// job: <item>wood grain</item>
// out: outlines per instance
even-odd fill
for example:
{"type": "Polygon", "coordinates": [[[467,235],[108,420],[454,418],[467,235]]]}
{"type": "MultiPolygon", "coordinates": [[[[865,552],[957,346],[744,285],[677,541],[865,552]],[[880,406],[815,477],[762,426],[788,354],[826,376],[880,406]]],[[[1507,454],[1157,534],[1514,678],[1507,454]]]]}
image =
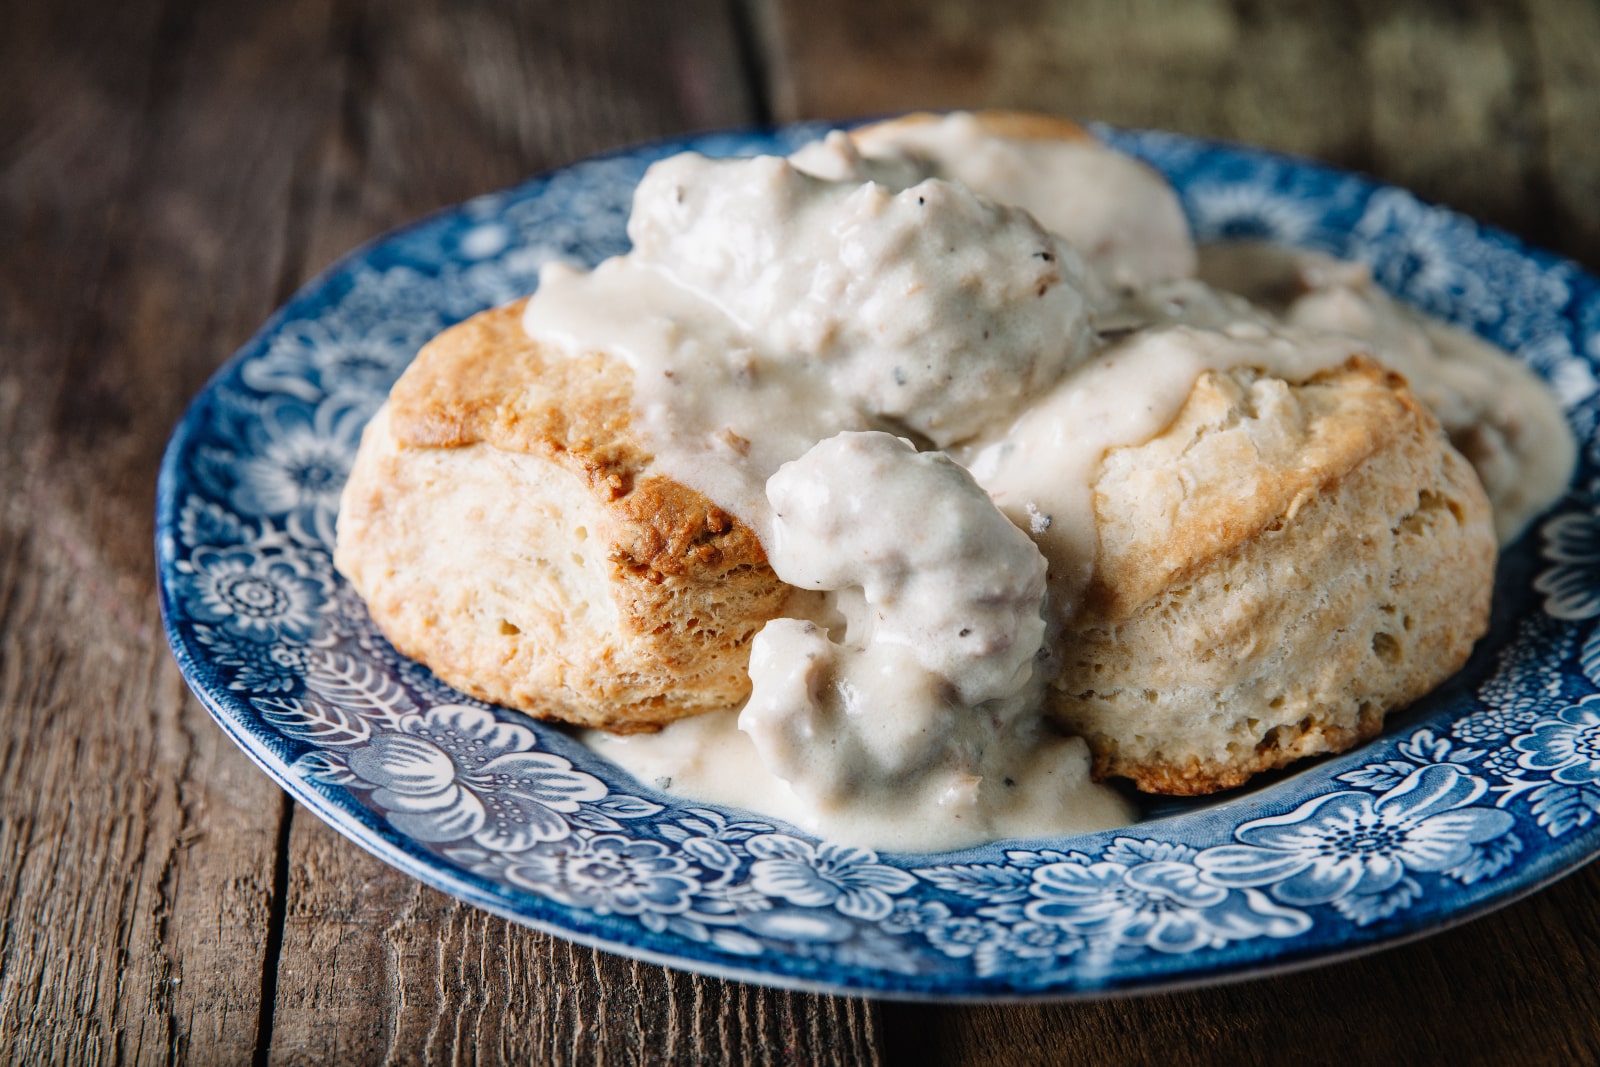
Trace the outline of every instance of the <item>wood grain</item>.
{"type": "MultiPolygon", "coordinates": [[[[272,1063],[449,1059],[463,1052],[490,1062],[613,1063],[875,1063],[875,1016],[863,1002],[776,991],[691,976],[574,946],[462,906],[383,866],[299,811],[290,842],[287,912],[272,1008],[272,1063]]],[[[308,267],[314,269],[364,239],[411,217],[611,146],[691,128],[751,122],[751,99],[739,82],[734,32],[722,6],[705,3],[663,7],[610,3],[563,9],[477,3],[445,13],[424,4],[397,3],[347,11],[334,36],[344,54],[344,96],[337,130],[326,144],[309,213],[308,267]]]]}
{"type": "Polygon", "coordinates": [[[1592,45],[1600,16],[1587,0],[1365,2],[1347,5],[1303,0],[1272,4],[1261,0],[1087,0],[1072,3],[1008,0],[976,5],[956,0],[891,0],[863,6],[840,0],[762,0],[759,11],[775,110],[781,119],[871,114],[921,107],[1019,107],[1260,144],[1363,170],[1517,232],[1593,267],[1600,263],[1600,207],[1595,207],[1600,171],[1589,143],[1600,85],[1600,55],[1592,45]]]}
{"type": "Polygon", "coordinates": [[[356,244],[419,214],[623,142],[761,118],[859,114],[923,106],[1013,105],[1254,141],[1374,172],[1600,265],[1600,8],[1580,0],[1325,2],[1318,0],[997,0],[977,6],[952,0],[718,0],[558,3],[287,0],[244,6],[215,0],[33,1],[0,5],[0,1062],[457,1062],[647,1063],[1324,1062],[1600,1060],[1600,922],[1593,910],[1600,870],[1591,868],[1493,917],[1369,959],[1215,989],[1096,1003],[1016,1007],[878,1006],[699,978],[571,945],[462,906],[390,870],[285,801],[188,696],[160,636],[149,542],[155,472],[167,434],[189,396],[298,284],[356,244]]]}
{"type": "MultiPolygon", "coordinates": [[[[1471,215],[1541,240],[1557,236],[1543,231],[1540,202],[1529,193],[1543,178],[1544,113],[1537,105],[1537,56],[1521,12],[1511,5],[1450,0],[1396,6],[1375,0],[1361,6],[1366,22],[1363,51],[1372,100],[1372,171],[1427,198],[1443,201],[1471,215]]],[[[1600,262],[1593,249],[1586,249],[1592,263],[1600,262]]]]}
{"type": "Polygon", "coordinates": [[[707,0],[667,7],[630,0],[604,0],[572,5],[530,5],[474,0],[444,10],[416,2],[369,4],[352,0],[335,34],[346,67],[338,124],[324,155],[314,206],[309,265],[315,271],[364,240],[422,214],[619,145],[689,130],[750,123],[750,95],[740,80],[733,31],[722,4],[707,0]]]}
{"type": "Polygon", "coordinates": [[[203,376],[271,310],[284,239],[295,144],[318,84],[293,42],[291,23],[306,12],[287,5],[262,20],[149,3],[108,9],[64,5],[9,12],[0,67],[21,84],[7,91],[0,191],[0,320],[6,358],[0,362],[0,498],[0,574],[0,759],[5,785],[1,806],[0,1043],[9,1062],[212,1061],[248,1056],[256,1029],[279,806],[275,790],[214,727],[182,685],[162,639],[154,602],[150,518],[157,462],[166,434],[203,376]],[[272,70],[294,88],[274,98],[239,83],[239,70],[272,70]]]}
{"type": "Polygon", "coordinates": [[[873,1009],[862,1001],[787,993],[666,970],[526,930],[432,891],[359,851],[312,817],[295,818],[288,916],[280,968],[272,1056],[273,1064],[449,1060],[463,1054],[484,1062],[572,1064],[862,1064],[879,1062],[873,1009]]]}
{"type": "Polygon", "coordinates": [[[1595,251],[1600,247],[1600,154],[1593,146],[1600,107],[1600,34],[1600,7],[1563,0],[1526,0],[1530,36],[1535,55],[1538,83],[1534,100],[1542,113],[1543,183],[1526,193],[1547,207],[1549,213],[1541,239],[1575,254],[1593,269],[1600,260],[1595,251]]]}

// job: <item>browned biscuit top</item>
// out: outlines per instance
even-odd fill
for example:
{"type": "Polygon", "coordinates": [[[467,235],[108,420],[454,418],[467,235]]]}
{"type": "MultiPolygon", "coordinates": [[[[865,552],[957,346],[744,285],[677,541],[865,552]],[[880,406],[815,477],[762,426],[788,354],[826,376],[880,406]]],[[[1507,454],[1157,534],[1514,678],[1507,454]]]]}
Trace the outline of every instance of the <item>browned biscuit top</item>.
{"type": "Polygon", "coordinates": [[[632,371],[623,361],[595,352],[572,357],[529,338],[522,325],[523,300],[481,313],[445,331],[426,346],[389,394],[391,429],[403,448],[449,448],[484,443],[500,450],[541,455],[581,475],[599,498],[609,503],[619,523],[620,546],[629,566],[669,576],[684,573],[686,568],[766,565],[765,553],[751,530],[698,492],[649,470],[653,456],[631,427],[632,371]]]}
{"type": "Polygon", "coordinates": [[[632,480],[652,459],[630,427],[632,371],[624,362],[595,353],[572,358],[530,339],[522,325],[525,299],[481,313],[447,330],[426,345],[389,394],[392,428],[401,445],[416,447],[456,447],[482,442],[500,449],[559,457],[587,474],[595,488],[619,496],[629,491],[632,480]]]}
{"type": "Polygon", "coordinates": [[[1342,480],[1370,457],[1382,452],[1420,420],[1437,433],[1437,422],[1404,385],[1404,379],[1363,356],[1353,356],[1343,367],[1319,374],[1300,387],[1255,391],[1238,389],[1226,376],[1204,375],[1196,384],[1182,416],[1192,432],[1164,432],[1131,464],[1131,453],[1112,451],[1097,480],[1097,521],[1101,546],[1086,606],[1095,617],[1114,622],[1205,566],[1270,530],[1292,522],[1303,503],[1335,491],[1342,480]],[[1227,434],[1219,432],[1260,416],[1272,433],[1227,434]],[[1255,411],[1254,403],[1276,406],[1277,411],[1255,411]],[[1203,479],[1190,476],[1197,467],[1207,472],[1203,479]]]}
{"type": "MultiPolygon", "coordinates": [[[[1094,142],[1095,138],[1079,124],[1068,119],[1037,113],[1003,109],[988,109],[972,112],[983,131],[997,136],[1017,140],[1048,140],[1094,142]]],[[[890,129],[900,126],[918,126],[941,122],[946,116],[935,112],[914,112],[891,119],[857,128],[856,133],[890,129]]]]}

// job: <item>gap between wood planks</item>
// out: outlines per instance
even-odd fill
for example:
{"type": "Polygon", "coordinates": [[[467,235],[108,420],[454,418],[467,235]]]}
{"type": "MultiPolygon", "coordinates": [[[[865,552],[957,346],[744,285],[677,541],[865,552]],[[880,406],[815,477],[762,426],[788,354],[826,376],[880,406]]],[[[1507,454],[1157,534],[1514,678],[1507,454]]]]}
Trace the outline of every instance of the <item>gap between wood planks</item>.
{"type": "MultiPolygon", "coordinates": [[[[367,16],[362,0],[342,0],[336,5],[331,37],[343,57],[338,113],[338,138],[359,172],[368,144],[367,117],[362,101],[373,90],[373,68],[366,22],[367,16]]],[[[255,1040],[252,1057],[253,1067],[267,1067],[271,1053],[280,957],[287,918],[291,835],[297,805],[286,791],[280,800],[255,1040]]],[[[283,306],[310,275],[309,252],[318,176],[322,169],[323,152],[313,152],[297,160],[290,186],[283,255],[275,287],[274,306],[283,306]]]]}
{"type": "MultiPolygon", "coordinates": [[[[323,192],[323,169],[330,154],[338,155],[346,176],[362,176],[373,139],[371,104],[378,90],[372,30],[360,2],[341,2],[328,47],[344,57],[344,81],[339,98],[337,128],[333,143],[309,150],[297,162],[292,180],[284,236],[285,246],[274,284],[278,304],[287,298],[320,258],[316,218],[323,192]]],[[[779,15],[794,21],[803,17],[797,6],[749,0],[723,0],[735,37],[737,65],[749,94],[748,116],[760,122],[770,119],[774,101],[799,100],[799,105],[784,106],[781,118],[807,117],[806,102],[818,99],[819,88],[814,79],[797,85],[795,75],[815,75],[816,68],[794,64],[786,46],[775,50],[768,43],[779,15]]],[[[769,1019],[769,1008],[789,1008],[792,1002],[730,989],[724,983],[668,973],[664,984],[669,998],[687,982],[693,991],[691,1044],[704,1049],[703,1040],[723,1050],[734,1049],[738,1034],[765,1034],[779,1027],[769,1019]],[[736,1021],[707,1002],[719,996],[738,997],[736,1021]],[[706,1014],[712,1014],[720,1031],[713,1042],[702,1033],[706,1014]]],[[[263,970],[258,1021],[258,1061],[265,1061],[277,1016],[278,964],[288,918],[293,806],[285,794],[280,801],[268,923],[268,957],[263,970]]],[[[1511,35],[1505,47],[1515,70],[1536,68],[1531,85],[1544,86],[1547,78],[1537,49],[1556,50],[1560,43],[1541,20],[1544,29],[1528,38],[1511,35]]],[[[1381,152],[1373,146],[1370,122],[1351,127],[1348,145],[1355,165],[1376,168],[1393,154],[1405,138],[1395,133],[1385,137],[1381,152]]],[[[1534,190],[1555,185],[1550,162],[1556,151],[1551,127],[1541,122],[1537,144],[1519,149],[1540,162],[1521,173],[1531,173],[1534,190]]],[[[1560,229],[1567,209],[1539,202],[1547,198],[1535,195],[1532,203],[1521,206],[1526,220],[1516,225],[1528,236],[1544,240],[1543,230],[1560,229]],[[1558,220],[1540,219],[1541,208],[1558,220]]],[[[567,949],[570,975],[590,985],[604,982],[600,958],[589,950],[567,949]]],[[[196,3],[181,0],[165,8],[163,48],[183,50],[182,28],[166,24],[196,10],[196,3]]],[[[939,1012],[909,1014],[898,1008],[893,1018],[921,1025],[917,1031],[933,1036],[939,1012]]],[[[997,1010],[989,1036],[1001,1041],[1021,1015],[997,1010]]],[[[813,1042],[824,1042],[823,1012],[804,1015],[807,1033],[813,1042]]],[[[150,92],[171,92],[170,71],[152,71],[150,92]]],[[[650,1016],[642,999],[632,1005],[632,1017],[641,1031],[650,1016]]],[[[98,335],[86,334],[69,346],[76,353],[95,348],[98,335]]],[[[144,167],[130,167],[127,188],[117,202],[125,204],[144,167]]],[[[823,1007],[855,1017],[857,1002],[829,1002],[823,1007]]],[[[1358,69],[1354,77],[1342,76],[1344,81],[1371,91],[1372,79],[1358,69]]],[[[852,58],[857,73],[871,68],[875,57],[869,54],[852,58]]],[[[1254,19],[1267,17],[1268,4],[1252,12],[1242,0],[1236,7],[1254,19]]],[[[1095,1015],[1113,1024],[1129,1012],[1108,1009],[1095,1015]]],[[[343,235],[330,239],[324,233],[320,248],[344,247],[343,235]]],[[[965,103],[1028,103],[1032,100],[968,99],[965,103]]],[[[104,287],[112,267],[102,264],[97,285],[104,287]]],[[[915,106],[927,101],[897,98],[893,106],[915,106]]],[[[647,965],[628,964],[631,975],[642,976],[647,965]]],[[[1355,53],[1363,65],[1372,57],[1359,47],[1355,53]]],[[[849,108],[853,113],[870,107],[859,99],[849,108]]],[[[1370,100],[1356,108],[1369,115],[1374,106],[1370,100]]],[[[1244,93],[1247,87],[1236,85],[1230,90],[1224,78],[1222,89],[1244,93]]],[[[818,2],[821,17],[828,16],[828,3],[818,2]]],[[[568,1008],[569,1024],[583,1023],[568,1008]]],[[[1034,1017],[1037,1021],[1052,1017],[1047,1011],[1034,1017]]],[[[1559,9],[1561,4],[1545,4],[1544,10],[1559,9]]],[[[1358,27],[1353,31],[1359,40],[1366,31],[1358,27]]],[[[870,1039],[876,1031],[868,1024],[865,1032],[870,1039]]],[[[858,1033],[846,1019],[847,1033],[858,1033]]]]}
{"type": "Polygon", "coordinates": [[[263,960],[260,1000],[258,1007],[257,1028],[252,1056],[253,1067],[267,1067],[271,1050],[280,953],[282,948],[287,909],[291,833],[295,808],[293,799],[285,792],[280,795],[278,830],[273,861],[273,876],[263,960]]]}
{"type": "MultiPolygon", "coordinates": [[[[445,1051],[469,1039],[542,1051],[555,1059],[588,1054],[629,1059],[877,1062],[876,1009],[853,1001],[780,992],[670,971],[552,939],[469,909],[380,866],[290,806],[279,819],[255,1055],[257,1062],[293,1061],[310,1055],[445,1051]],[[341,981],[380,961],[394,972],[360,984],[385,998],[359,1018],[341,1014],[340,992],[307,983],[307,960],[331,952],[341,981]],[[376,895],[371,906],[351,900],[355,916],[318,919],[321,898],[356,888],[363,878],[376,895]],[[312,1017],[319,1013],[352,1032],[343,1046],[312,1017]],[[361,915],[391,915],[379,936],[361,915]],[[679,1002],[685,982],[694,992],[687,1007],[679,1002]],[[523,1026],[513,1038],[505,1030],[519,1017],[523,1026]]],[[[419,129],[398,128],[395,110],[417,107],[417,89],[431,89],[426,64],[455,56],[457,24],[445,28],[404,7],[386,10],[381,39],[375,38],[370,14],[347,2],[331,34],[344,59],[336,136],[296,167],[277,297],[286,300],[301,279],[353,242],[435,205],[417,202],[419,185],[403,149],[427,144],[426,114],[419,129]],[[422,41],[430,52],[396,55],[422,41]]],[[[689,29],[671,41],[645,27],[607,61],[627,67],[636,49],[665,69],[641,76],[639,88],[681,92],[682,99],[644,113],[614,86],[609,95],[581,92],[548,101],[553,109],[530,126],[512,96],[498,104],[467,100],[489,110],[455,115],[493,151],[495,137],[519,136],[541,153],[578,133],[595,141],[577,155],[678,128],[740,125],[765,116],[764,88],[750,81],[763,67],[751,25],[731,0],[708,0],[699,6],[709,28],[689,29]],[[715,48],[688,38],[716,37],[715,48]],[[593,126],[637,129],[609,134],[593,126]],[[602,120],[598,124],[577,122],[586,113],[602,120]]],[[[577,16],[549,29],[573,36],[577,50],[604,46],[590,37],[630,11],[624,4],[583,21],[577,16]]],[[[460,198],[459,174],[472,172],[473,158],[420,175],[438,181],[440,203],[460,198]]]]}
{"type": "Polygon", "coordinates": [[[748,93],[752,120],[759,126],[772,126],[775,120],[772,104],[770,80],[771,63],[769,54],[771,13],[760,0],[726,0],[732,32],[737,52],[739,71],[748,93]]]}

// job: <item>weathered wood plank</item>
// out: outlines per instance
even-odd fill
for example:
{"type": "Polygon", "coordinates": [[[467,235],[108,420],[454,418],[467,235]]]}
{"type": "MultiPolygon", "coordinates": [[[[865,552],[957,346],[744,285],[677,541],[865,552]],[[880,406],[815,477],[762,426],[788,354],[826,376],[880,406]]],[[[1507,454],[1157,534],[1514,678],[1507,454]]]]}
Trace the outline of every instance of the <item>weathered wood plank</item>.
{"type": "Polygon", "coordinates": [[[1581,1063],[1600,1059],[1600,968],[1592,902],[1600,887],[1600,868],[1592,867],[1483,921],[1377,955],[1294,974],[1178,993],[1079,1004],[938,1008],[908,1005],[885,1005],[885,1031],[892,1037],[890,1062],[924,1065],[1059,1062],[1198,1064],[1229,1063],[1581,1063]]]}
{"type": "MultiPolygon", "coordinates": [[[[272,1020],[272,1061],[283,1064],[471,1059],[565,1063],[872,1063],[877,1059],[874,1016],[862,1002],[778,992],[669,971],[565,943],[467,908],[385,867],[298,810],[291,839],[288,905],[272,1020]]],[[[432,208],[512,183],[528,174],[627,142],[698,127],[735,125],[752,120],[750,98],[741,84],[731,23],[724,5],[708,0],[671,9],[649,4],[609,3],[547,8],[476,3],[446,15],[414,3],[350,10],[336,32],[347,63],[341,125],[328,144],[314,199],[308,263],[316,268],[374,234],[432,208]]]]}
{"type": "Polygon", "coordinates": [[[1344,8],[1305,0],[1288,3],[1150,0],[1129,4],[1106,0],[1067,5],[1014,1],[977,7],[948,0],[851,5],[834,0],[806,3],[773,0],[760,6],[775,106],[781,118],[845,116],[927,107],[989,106],[1029,108],[1135,126],[1151,126],[1204,135],[1239,138],[1350,162],[1362,157],[1368,121],[1358,29],[1344,8]]]}
{"type": "Polygon", "coordinates": [[[773,76],[772,99],[779,118],[850,116],[921,107],[1012,106],[1199,132],[1216,132],[1220,107],[1216,77],[1241,47],[1241,24],[1228,0],[1186,3],[1175,0],[1095,0],[1067,5],[1018,0],[982,5],[940,0],[925,4],[904,0],[860,6],[840,0],[778,1],[764,21],[772,28],[766,38],[778,53],[768,64],[773,76]]]}
{"type": "Polygon", "coordinates": [[[857,1000],[789,994],[667,970],[576,945],[510,924],[425,888],[355,848],[310,815],[298,811],[294,822],[289,913],[280,968],[271,1061],[284,1065],[331,1062],[430,1061],[536,1062],[554,1064],[864,1064],[878,1061],[871,1007],[857,1000]]]}
{"type": "Polygon", "coordinates": [[[390,929],[407,921],[407,910],[418,888],[354,847],[306,813],[296,809],[291,840],[293,856],[286,898],[288,909],[272,1010],[271,1061],[275,1063],[376,1063],[384,1061],[399,1009],[399,988],[392,977],[390,929]]]}
{"type": "Polygon", "coordinates": [[[8,78],[0,187],[0,243],[19,251],[3,260],[0,302],[5,358],[0,364],[0,560],[0,723],[0,852],[6,871],[0,894],[0,1045],[19,1061],[106,1059],[122,1038],[121,959],[136,951],[128,917],[157,882],[144,871],[143,846],[152,833],[172,837],[176,823],[170,792],[161,805],[153,771],[161,761],[147,712],[158,661],[118,631],[118,617],[149,629],[149,614],[131,611],[109,568],[94,557],[92,535],[53,508],[50,408],[61,392],[60,357],[77,339],[97,292],[110,243],[103,231],[135,164],[139,128],[159,39],[154,5],[131,5],[104,36],[73,40],[62,23],[80,13],[9,12],[0,47],[8,78]],[[97,643],[114,671],[85,669],[75,648],[78,642],[97,643]],[[97,699],[73,714],[72,692],[94,692],[97,699]],[[132,771],[106,779],[106,768],[120,764],[132,771]],[[63,633],[66,619],[89,624],[63,633]],[[116,715],[98,727],[91,717],[116,715]]]}
{"type": "Polygon", "coordinates": [[[782,119],[874,114],[923,107],[1018,107],[1255,143],[1361,169],[1551,246],[1592,266],[1600,263],[1600,209],[1594,208],[1600,160],[1591,131],[1600,78],[1595,8],[1578,0],[1539,0],[1528,5],[1490,0],[1460,5],[1443,0],[1344,5],[1306,0],[1284,3],[1237,0],[1045,3],[1041,0],[1008,0],[974,7],[955,0],[897,0],[858,6],[839,0],[750,0],[757,5],[775,109],[782,119]]]}
{"type": "Polygon", "coordinates": [[[1537,59],[1539,85],[1538,100],[1542,105],[1545,133],[1543,145],[1545,188],[1532,190],[1534,196],[1547,195],[1551,215],[1540,238],[1600,271],[1600,156],[1596,143],[1596,118],[1600,110],[1600,7],[1582,0],[1527,0],[1529,31],[1537,59]]]}
{"type": "Polygon", "coordinates": [[[280,809],[274,789],[216,729],[182,685],[162,639],[154,601],[150,532],[156,463],[172,424],[202,378],[269,313],[283,256],[297,148],[328,106],[318,102],[317,2],[243,13],[228,5],[12,5],[0,43],[6,106],[0,113],[0,337],[0,702],[0,859],[0,1059],[10,1062],[248,1060],[260,1014],[261,973],[280,809]]]}
{"type": "Polygon", "coordinates": [[[1371,86],[1362,57],[1362,28],[1347,5],[1313,0],[1235,0],[1240,36],[1239,51],[1228,60],[1218,84],[1224,117],[1215,135],[1310,156],[1349,167],[1370,168],[1370,130],[1371,86]]]}
{"type": "Polygon", "coordinates": [[[670,7],[624,0],[568,5],[523,5],[474,0],[443,13],[408,4],[351,6],[339,29],[347,64],[342,123],[326,157],[308,262],[317,269],[366,239],[424,213],[610,148],[673,133],[751,122],[749,93],[739,80],[733,37],[722,4],[707,0],[670,7]]]}
{"type": "Polygon", "coordinates": [[[1541,146],[1544,118],[1537,93],[1536,60],[1521,12],[1514,6],[1481,0],[1471,3],[1437,0],[1394,5],[1377,0],[1360,6],[1366,22],[1362,41],[1372,100],[1372,171],[1425,197],[1518,232],[1531,233],[1539,223],[1533,193],[1542,174],[1541,146]]]}

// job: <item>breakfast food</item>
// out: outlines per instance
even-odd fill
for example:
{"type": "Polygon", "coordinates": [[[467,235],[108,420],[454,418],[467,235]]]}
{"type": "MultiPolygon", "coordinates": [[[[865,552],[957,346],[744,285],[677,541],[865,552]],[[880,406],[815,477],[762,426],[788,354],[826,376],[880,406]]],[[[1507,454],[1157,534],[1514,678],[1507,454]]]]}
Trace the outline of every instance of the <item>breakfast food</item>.
{"type": "Polygon", "coordinates": [[[1307,755],[1342,750],[1379,732],[1385,711],[1414,701],[1463,665],[1487,621],[1495,554],[1488,503],[1468,462],[1441,441],[1437,422],[1391,374],[1364,359],[1296,386],[1246,368],[1202,377],[1172,425],[1153,441],[1107,454],[1094,490],[1101,550],[1085,607],[1064,641],[1054,709],[1069,729],[1088,738],[1100,774],[1130,778],[1145,791],[1172,794],[1211,793],[1307,755]]]}
{"type": "MultiPolygon", "coordinates": [[[[662,788],[762,808],[847,841],[921,848],[1117,823],[1128,809],[1088,783],[1089,769],[1159,792],[1211,792],[1302,756],[1347,748],[1458,668],[1485,627],[1496,545],[1489,504],[1477,477],[1401,377],[1380,366],[1387,344],[1430,326],[1390,315],[1380,329],[1254,304],[1196,279],[1198,257],[1173,194],[1154,173],[1054,119],[993,115],[916,116],[825,138],[788,159],[710,160],[689,153],[657,163],[639,185],[629,226],[634,251],[586,271],[552,265],[530,301],[478,315],[427,345],[367,431],[341,507],[337,561],[395,644],[465,691],[604,732],[592,743],[662,788]]],[[[1562,457],[1547,399],[1531,393],[1500,413],[1482,458],[1513,470],[1562,457]]],[[[1433,342],[1412,346],[1406,371],[1420,390],[1466,398],[1481,385],[1433,342]]],[[[1499,477],[1512,510],[1542,507],[1540,482],[1499,477]]]]}
{"type": "Polygon", "coordinates": [[[444,679],[465,692],[545,717],[618,731],[650,729],[683,716],[737,704],[748,693],[748,641],[788,598],[751,531],[695,491],[653,473],[629,418],[630,369],[598,353],[575,362],[526,337],[519,304],[486,312],[445,332],[422,352],[368,428],[342,500],[336,560],[397,650],[426,662],[444,679]]]}

